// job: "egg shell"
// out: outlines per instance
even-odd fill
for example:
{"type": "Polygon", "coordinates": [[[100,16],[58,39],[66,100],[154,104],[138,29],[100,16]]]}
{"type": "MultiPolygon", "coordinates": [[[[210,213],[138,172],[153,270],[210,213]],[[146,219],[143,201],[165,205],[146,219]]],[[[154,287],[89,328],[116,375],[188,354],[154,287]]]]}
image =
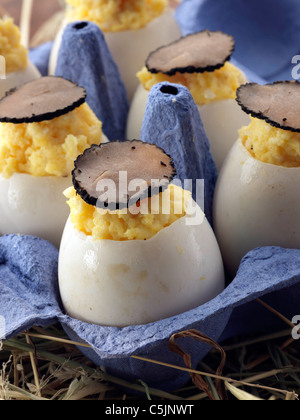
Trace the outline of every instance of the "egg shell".
{"type": "Polygon", "coordinates": [[[64,78],[72,81],[85,89],[87,93],[87,102],[99,120],[103,122],[103,131],[110,140],[125,140],[126,134],[126,125],[129,106],[126,90],[121,78],[118,68],[112,57],[105,40],[103,33],[97,25],[91,22],[70,23],[65,29],[62,38],[62,43],[59,51],[57,64],[55,74],[64,78]]]}
{"type": "Polygon", "coordinates": [[[300,249],[300,197],[298,193],[300,186],[300,168],[288,168],[262,162],[254,158],[243,145],[240,139],[235,144],[227,158],[220,174],[215,191],[214,210],[214,228],[224,260],[225,265],[232,277],[235,275],[241,260],[247,252],[255,248],[265,246],[277,246],[285,248],[300,249]]]}
{"type": "MultiPolygon", "coordinates": [[[[230,150],[238,138],[238,132],[241,127],[250,123],[250,117],[242,110],[234,99],[225,99],[216,101],[203,105],[197,105],[206,134],[210,143],[210,147],[218,172],[220,170],[225,159],[230,150]]],[[[127,123],[127,139],[139,138],[146,110],[147,103],[149,96],[149,92],[140,84],[137,89],[130,106],[127,123]]]]}
{"type": "Polygon", "coordinates": [[[50,242],[58,248],[60,243],[65,224],[68,218],[69,211],[63,191],[72,185],[72,177],[36,177],[28,174],[16,173],[7,179],[0,175],[0,234],[20,234],[37,236],[50,242]]]}
{"type": "Polygon", "coordinates": [[[212,230],[205,218],[202,223],[191,226],[187,225],[189,216],[185,216],[162,230],[154,237],[145,241],[122,241],[96,240],[75,229],[69,218],[64,232],[60,250],[59,265],[59,284],[62,301],[68,315],[86,322],[107,326],[125,327],[131,325],[145,324],[169,317],[194,308],[214,298],[224,289],[224,270],[219,248],[212,230]]]}
{"type": "MultiPolygon", "coordinates": [[[[104,33],[107,44],[112,55],[119,68],[122,79],[125,84],[129,101],[131,100],[138,85],[138,80],[135,75],[143,65],[150,52],[161,46],[169,43],[181,37],[181,31],[172,10],[167,9],[163,14],[152,21],[147,26],[135,31],[130,30],[118,32],[106,32],[104,33]]],[[[57,35],[50,58],[49,65],[49,74],[55,74],[58,55],[62,39],[64,28],[69,22],[65,21],[61,29],[57,35]]]]}
{"type": "Polygon", "coordinates": [[[215,186],[217,178],[217,170],[211,154],[208,140],[196,105],[188,89],[181,85],[165,82],[154,85],[149,94],[147,105],[140,138],[144,141],[155,144],[163,149],[173,159],[177,173],[177,177],[181,182],[184,189],[189,189],[192,193],[193,198],[200,206],[204,212],[210,224],[212,221],[212,204],[215,186]],[[186,180],[190,180],[190,185],[186,185],[186,180]],[[204,185],[204,192],[202,188],[204,185]]]}
{"type": "Polygon", "coordinates": [[[0,99],[4,97],[7,92],[12,89],[20,86],[26,83],[41,77],[40,73],[34,64],[29,60],[27,66],[24,70],[17,71],[6,75],[6,79],[0,80],[0,99]]]}
{"type": "Polygon", "coordinates": [[[147,103],[149,95],[149,91],[144,88],[142,84],[139,84],[135,92],[130,105],[128,116],[126,131],[126,135],[127,139],[131,140],[135,139],[139,139],[141,135],[141,129],[143,124],[143,120],[145,115],[147,103]]]}

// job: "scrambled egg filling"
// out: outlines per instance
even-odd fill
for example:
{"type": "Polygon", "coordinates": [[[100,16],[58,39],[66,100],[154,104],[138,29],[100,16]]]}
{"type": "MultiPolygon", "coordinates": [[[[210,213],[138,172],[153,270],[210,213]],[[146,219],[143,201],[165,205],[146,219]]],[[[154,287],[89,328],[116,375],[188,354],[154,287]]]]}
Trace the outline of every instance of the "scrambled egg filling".
{"type": "Polygon", "coordinates": [[[98,25],[104,32],[114,32],[128,30],[137,30],[145,26],[164,12],[168,4],[168,0],[65,0],[71,6],[67,13],[67,18],[69,21],[82,20],[86,20],[91,21],[98,25]]]}
{"type": "Polygon", "coordinates": [[[162,73],[153,74],[145,67],[136,75],[145,89],[150,91],[155,84],[166,81],[183,85],[189,89],[197,105],[202,105],[210,103],[214,101],[226,99],[235,99],[238,87],[245,82],[245,78],[241,71],[227,61],[224,66],[221,68],[212,72],[196,73],[177,73],[173,76],[169,76],[162,73]]]}
{"type": "Polygon", "coordinates": [[[78,155],[93,144],[99,144],[102,140],[102,124],[97,118],[87,104],[84,104],[65,115],[58,117],[53,120],[27,124],[0,123],[0,171],[5,178],[9,178],[14,172],[30,174],[36,176],[69,176],[74,168],[74,162],[78,155]]]}
{"type": "Polygon", "coordinates": [[[107,210],[103,210],[87,204],[76,192],[73,186],[64,192],[71,210],[70,218],[74,228],[88,236],[92,236],[94,240],[100,240],[104,239],[117,241],[140,240],[147,240],[153,237],[160,231],[186,215],[186,207],[191,198],[191,193],[177,186],[171,184],[163,193],[143,201],[139,212],[133,212],[127,209],[111,212],[107,210]]]}
{"type": "Polygon", "coordinates": [[[266,121],[255,118],[251,118],[251,123],[247,126],[242,128],[239,133],[242,143],[253,157],[263,162],[286,167],[300,167],[300,133],[293,132],[274,127],[267,123],[266,121]]]}
{"type": "Polygon", "coordinates": [[[21,35],[18,27],[14,23],[12,19],[8,18],[0,19],[0,55],[4,57],[5,61],[6,69],[6,74],[7,74],[25,69],[27,67],[28,57],[28,52],[26,48],[21,45],[21,35]]]}

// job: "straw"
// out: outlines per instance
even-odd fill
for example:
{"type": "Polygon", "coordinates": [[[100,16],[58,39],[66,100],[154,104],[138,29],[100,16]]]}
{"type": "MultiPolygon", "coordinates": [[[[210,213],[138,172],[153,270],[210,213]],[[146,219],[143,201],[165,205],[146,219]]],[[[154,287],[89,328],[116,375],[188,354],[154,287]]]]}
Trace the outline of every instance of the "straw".
{"type": "Polygon", "coordinates": [[[20,22],[21,40],[22,44],[27,48],[29,48],[30,39],[30,35],[31,19],[33,7],[33,0],[23,0],[22,5],[20,22]]]}
{"type": "MultiPolygon", "coordinates": [[[[93,364],[81,354],[80,347],[90,347],[89,345],[71,341],[65,334],[60,325],[53,325],[46,329],[35,328],[4,342],[0,357],[1,368],[0,373],[0,399],[25,400],[73,400],[96,399],[114,400],[135,399],[131,394],[124,394],[120,387],[133,391],[139,391],[148,400],[158,398],[165,401],[177,400],[188,401],[195,401],[208,399],[221,400],[227,397],[223,392],[220,383],[226,388],[229,399],[248,400],[297,400],[300,393],[300,347],[296,340],[286,339],[292,330],[284,330],[262,336],[238,337],[228,341],[222,346],[196,330],[183,331],[170,337],[170,349],[181,355],[187,366],[167,364],[141,356],[132,356],[132,358],[148,363],[165,366],[181,371],[190,373],[193,380],[184,388],[173,393],[151,388],[144,381],[129,382],[113,376],[93,364]],[[192,360],[178,347],[177,340],[183,337],[203,341],[212,346],[212,350],[196,369],[191,368],[192,360]]],[[[266,309],[282,319],[283,315],[262,301],[261,302],[266,309]]]]}

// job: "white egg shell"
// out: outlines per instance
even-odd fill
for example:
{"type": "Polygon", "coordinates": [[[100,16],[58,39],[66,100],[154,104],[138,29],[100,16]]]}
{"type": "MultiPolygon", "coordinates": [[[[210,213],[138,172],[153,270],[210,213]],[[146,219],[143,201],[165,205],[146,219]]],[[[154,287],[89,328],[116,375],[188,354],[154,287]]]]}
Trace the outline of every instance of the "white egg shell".
{"type": "Polygon", "coordinates": [[[106,326],[124,327],[124,326],[145,324],[176,315],[197,307],[212,299],[224,290],[224,270],[219,248],[212,230],[206,219],[202,224],[195,226],[187,226],[187,216],[159,232],[155,237],[145,241],[124,241],[96,240],[74,229],[70,220],[67,222],[60,249],[59,264],[59,284],[62,301],[66,312],[72,317],[83,321],[106,326]]]}
{"type": "Polygon", "coordinates": [[[0,234],[20,234],[37,236],[50,242],[57,247],[59,247],[64,227],[69,215],[69,209],[63,191],[72,185],[72,181],[71,177],[36,177],[27,174],[15,173],[8,180],[0,175],[0,234]]]}
{"type": "Polygon", "coordinates": [[[214,229],[223,255],[224,263],[230,274],[234,276],[239,266],[241,259],[252,249],[263,246],[278,246],[286,248],[300,248],[300,197],[299,193],[300,187],[300,168],[290,168],[264,163],[254,158],[243,145],[240,139],[235,144],[227,158],[218,179],[215,195],[214,206],[214,229]]]}
{"type": "Polygon", "coordinates": [[[27,66],[24,70],[17,71],[6,75],[6,79],[0,80],[0,99],[4,97],[7,92],[12,89],[20,86],[26,83],[41,77],[41,75],[37,68],[32,64],[29,60],[27,66]]]}
{"type": "Polygon", "coordinates": [[[141,134],[141,130],[146,109],[148,99],[149,95],[149,91],[144,88],[142,84],[139,84],[133,97],[131,103],[130,107],[127,121],[126,134],[126,138],[130,140],[135,139],[140,139],[141,134]]]}
{"type": "MultiPolygon", "coordinates": [[[[136,74],[143,66],[150,52],[181,37],[182,35],[180,28],[175,18],[173,11],[169,9],[160,16],[152,21],[145,27],[135,31],[130,30],[118,32],[104,32],[105,38],[108,46],[115,61],[119,68],[122,78],[127,90],[130,102],[138,85],[138,81],[136,74]]],[[[57,35],[52,51],[49,64],[49,74],[55,74],[57,59],[62,39],[64,29],[68,22],[65,21],[62,28],[57,35]]]]}
{"type": "MultiPolygon", "coordinates": [[[[198,106],[199,112],[208,138],[210,143],[211,151],[219,172],[227,155],[239,136],[238,132],[240,128],[250,123],[250,118],[233,99],[226,99],[212,102],[206,105],[198,106]]],[[[146,109],[149,92],[140,84],[137,89],[131,104],[127,124],[127,139],[139,139],[146,109]]]]}
{"type": "Polygon", "coordinates": [[[244,112],[235,100],[231,99],[223,99],[225,100],[216,101],[198,107],[205,131],[209,140],[212,154],[218,171],[220,171],[225,160],[232,147],[239,137],[239,130],[244,126],[250,125],[250,116],[244,112]]]}

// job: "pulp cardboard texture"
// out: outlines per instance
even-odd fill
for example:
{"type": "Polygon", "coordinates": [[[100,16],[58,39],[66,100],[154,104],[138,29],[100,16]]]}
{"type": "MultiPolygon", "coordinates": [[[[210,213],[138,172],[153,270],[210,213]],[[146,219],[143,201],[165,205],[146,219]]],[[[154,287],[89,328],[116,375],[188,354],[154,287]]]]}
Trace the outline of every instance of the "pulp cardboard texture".
{"type": "Polygon", "coordinates": [[[59,51],[55,75],[63,77],[73,82],[86,89],[87,93],[87,102],[98,118],[103,124],[103,131],[110,140],[125,140],[125,135],[128,111],[129,107],[126,90],[118,68],[112,57],[105,40],[103,33],[97,25],[91,22],[78,22],[69,24],[63,32],[62,43],[59,51]]]}
{"type": "MultiPolygon", "coordinates": [[[[243,311],[246,305],[253,303],[256,298],[266,296],[269,302],[278,303],[282,311],[294,316],[299,311],[300,291],[300,250],[290,250],[273,247],[259,248],[250,252],[243,260],[236,278],[221,294],[211,301],[188,312],[147,325],[131,326],[122,329],[89,324],[69,317],[62,309],[59,296],[57,268],[58,262],[58,251],[46,241],[30,236],[7,235],[0,238],[0,316],[5,322],[5,340],[35,325],[44,326],[59,322],[72,340],[90,344],[91,349],[80,348],[83,353],[99,366],[104,366],[108,372],[126,380],[142,379],[152,386],[167,390],[173,390],[185,384],[189,379],[188,375],[173,369],[153,366],[152,364],[132,359],[131,355],[141,355],[154,360],[176,364],[182,364],[180,358],[168,350],[168,341],[172,334],[190,329],[196,329],[209,336],[219,342],[222,336],[230,337],[234,334],[247,334],[249,324],[245,323],[235,325],[230,322],[233,311],[243,311]]],[[[187,339],[182,339],[183,349],[191,354],[194,368],[210,349],[207,345],[187,339]]],[[[263,328],[265,318],[253,311],[251,315],[250,330],[263,328]]],[[[270,328],[277,324],[277,316],[272,321],[267,315],[267,327],[270,328]]]]}

